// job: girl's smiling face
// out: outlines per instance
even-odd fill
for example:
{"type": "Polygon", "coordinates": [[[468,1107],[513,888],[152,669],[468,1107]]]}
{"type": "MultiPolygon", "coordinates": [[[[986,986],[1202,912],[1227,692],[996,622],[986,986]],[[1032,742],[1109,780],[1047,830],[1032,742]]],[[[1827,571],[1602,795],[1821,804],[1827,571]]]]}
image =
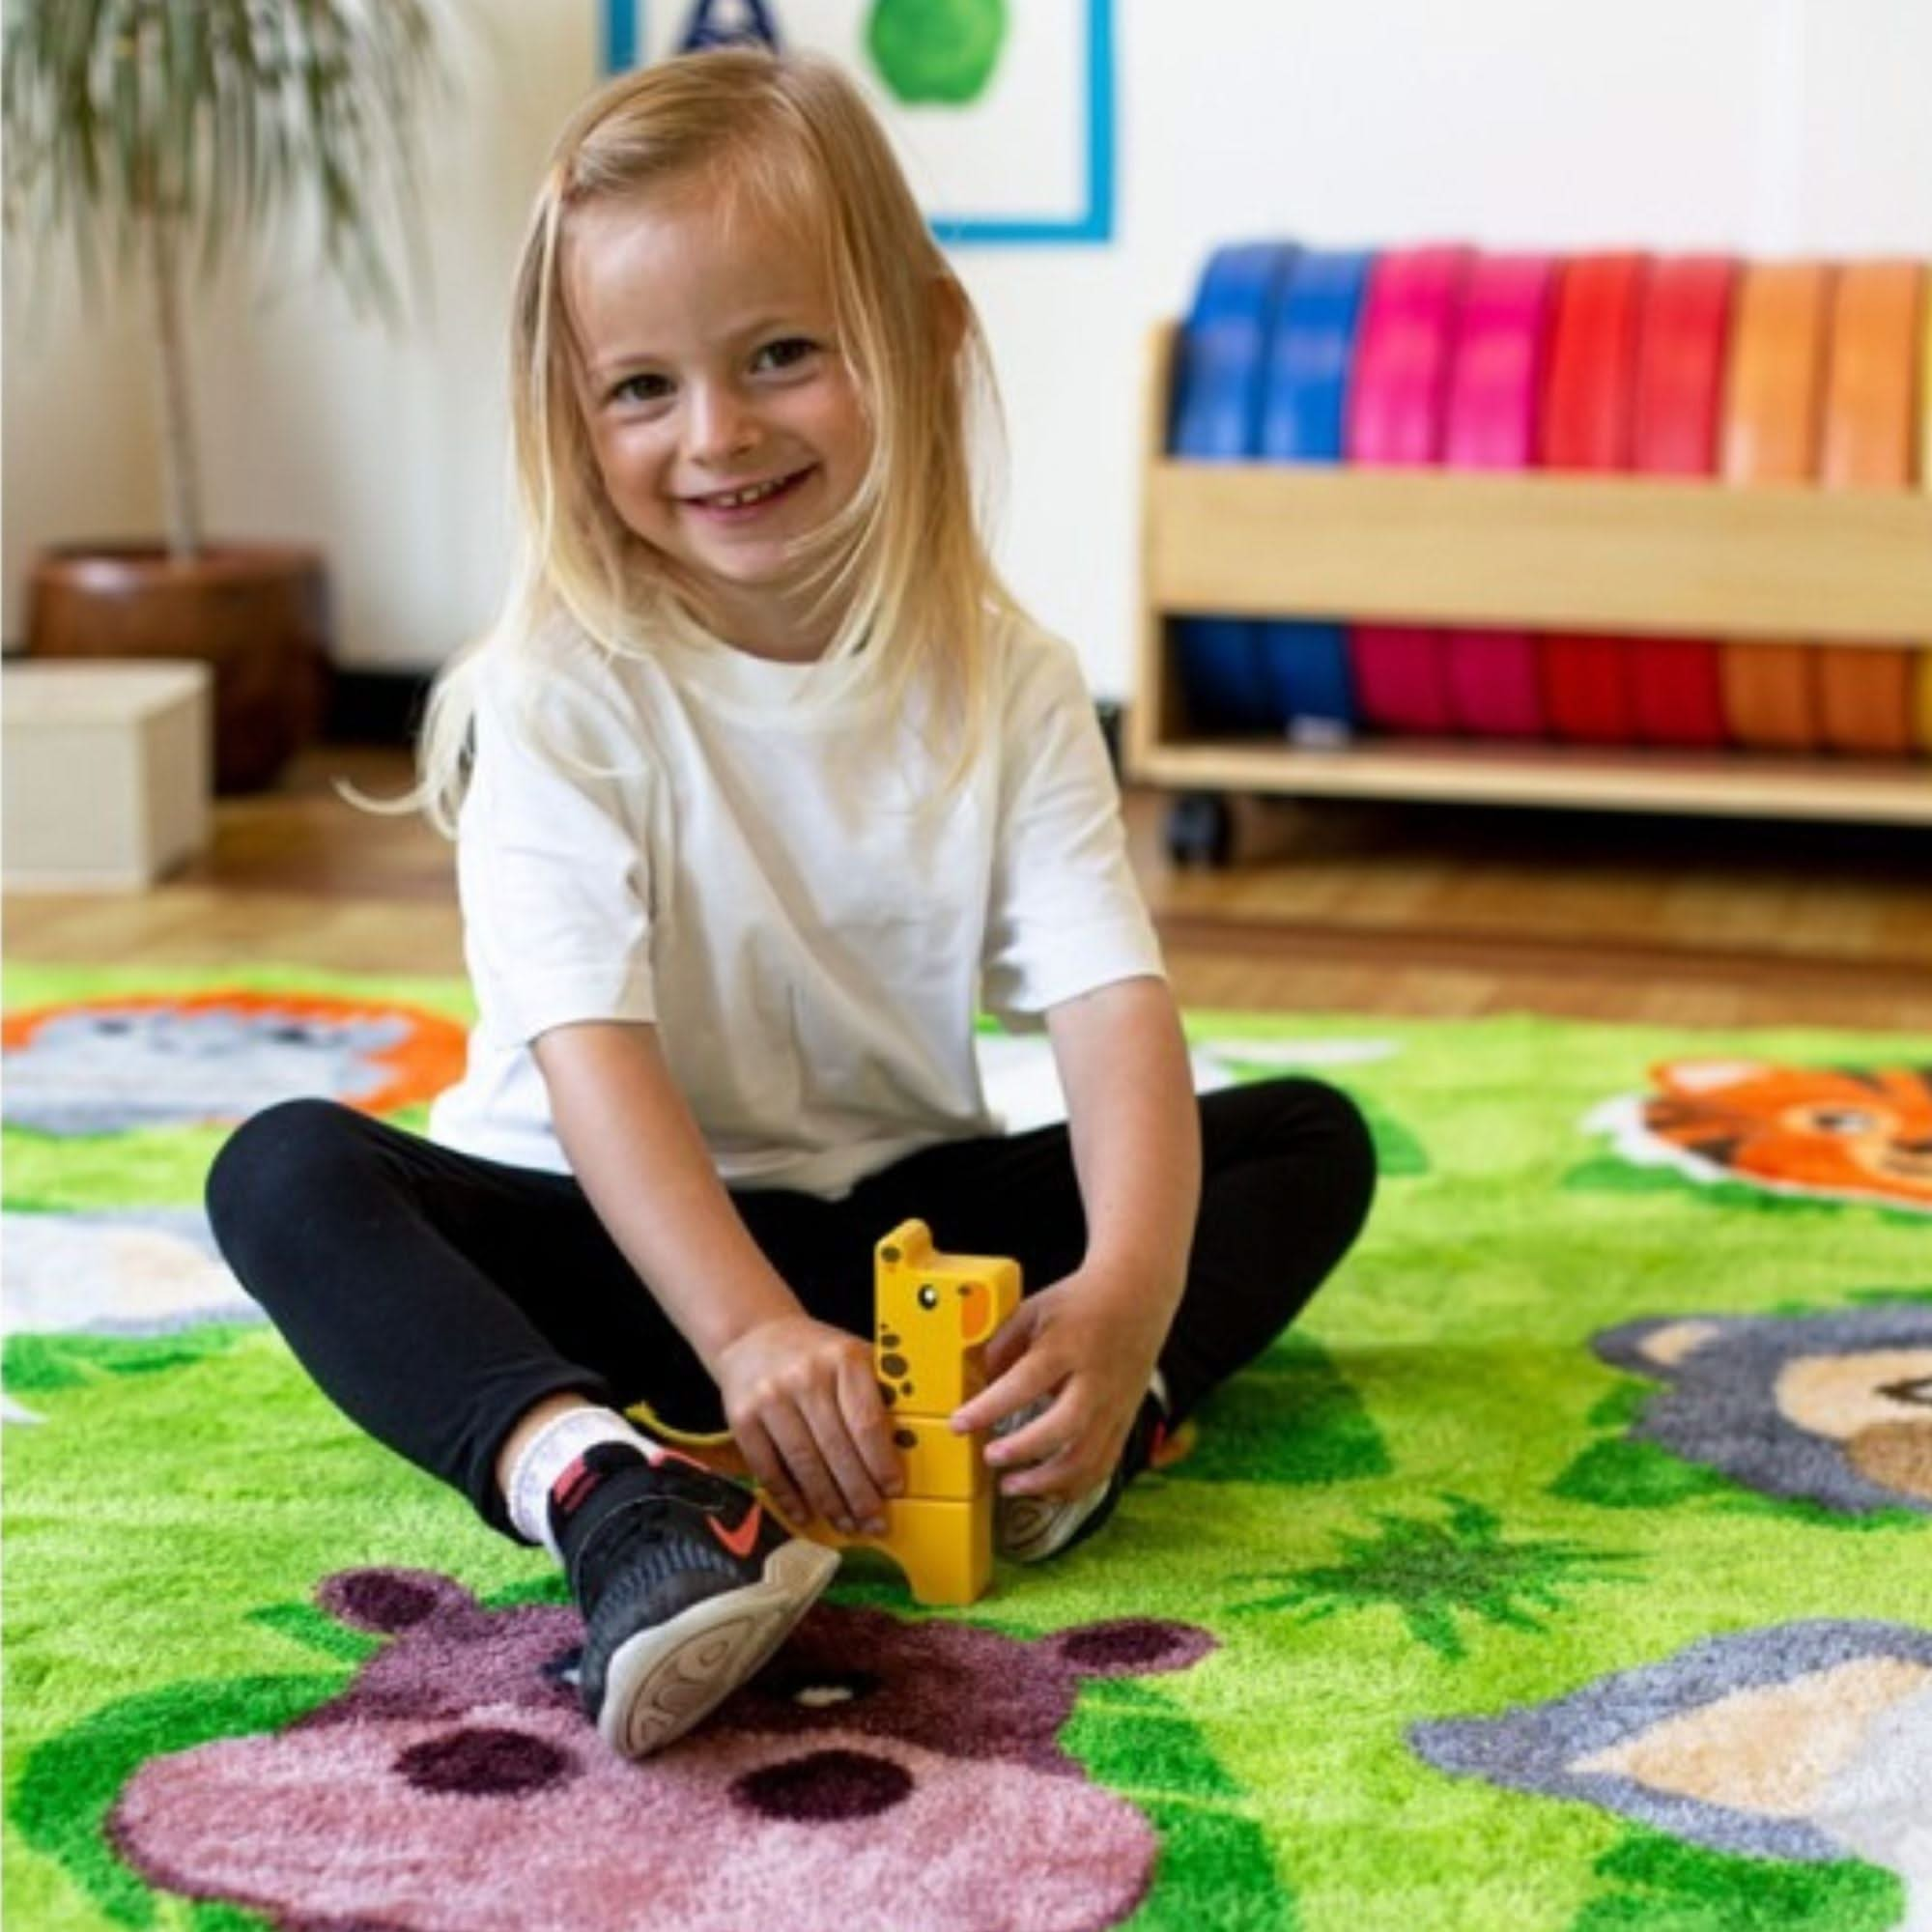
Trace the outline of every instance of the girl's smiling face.
{"type": "Polygon", "coordinates": [[[805,629],[798,565],[790,548],[850,500],[866,472],[872,443],[862,402],[836,337],[832,295],[818,255],[805,238],[742,203],[724,219],[713,201],[688,193],[591,203],[570,214],[562,283],[578,354],[580,393],[604,489],[626,527],[681,565],[698,586],[704,619],[728,641],[762,657],[816,658],[830,638],[830,621],[805,629]]]}

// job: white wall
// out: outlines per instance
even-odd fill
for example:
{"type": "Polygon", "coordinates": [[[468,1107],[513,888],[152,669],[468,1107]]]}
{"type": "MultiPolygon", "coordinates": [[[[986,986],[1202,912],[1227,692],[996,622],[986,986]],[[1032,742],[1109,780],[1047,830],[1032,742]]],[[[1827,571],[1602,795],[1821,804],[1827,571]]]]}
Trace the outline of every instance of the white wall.
{"type": "MultiPolygon", "coordinates": [[[[356,315],[337,289],[306,272],[314,255],[291,240],[259,270],[240,263],[191,307],[193,380],[212,536],[289,538],[320,543],[329,555],[341,661],[357,666],[431,666],[486,621],[503,582],[510,540],[502,343],[509,279],[528,204],[556,126],[600,76],[596,9],[591,4],[530,6],[527,0],[466,0],[456,101],[435,145],[426,182],[429,307],[401,331],[356,315]]],[[[47,267],[44,252],[11,237],[6,247],[4,619],[10,639],[24,626],[23,582],[36,548],[48,541],[161,526],[158,460],[133,288],[95,313],[70,298],[34,327],[26,289],[47,267]],[[105,506],[91,493],[109,444],[116,496],[105,506]]]]}
{"type": "MultiPolygon", "coordinates": [[[[1206,250],[1235,235],[1287,235],[1336,246],[1462,238],[1485,245],[1712,247],[1750,254],[1906,252],[1932,257],[1932,7],[1919,0],[1626,0],[1592,7],[1529,0],[1116,0],[1121,57],[1118,239],[1109,248],[959,250],[956,262],[986,318],[1006,394],[1012,468],[999,550],[1015,586],[1046,621],[1076,639],[1097,690],[1125,690],[1131,645],[1136,440],[1147,325],[1182,307],[1206,250]]],[[[213,524],[235,534],[307,534],[327,544],[336,572],[343,660],[364,666],[432,664],[483,621],[501,583],[507,544],[500,354],[505,287],[525,208],[554,126],[596,76],[596,6],[484,0],[490,34],[436,161],[434,321],[399,342],[349,318],[338,298],[304,286],[268,306],[224,288],[198,331],[213,524]]],[[[5,579],[9,636],[18,629],[20,573],[36,543],[125,528],[153,506],[153,425],[138,390],[139,330],[124,314],[62,327],[35,346],[19,327],[20,249],[8,252],[5,579]]]]}
{"type": "Polygon", "coordinates": [[[155,530],[158,512],[156,482],[160,457],[149,375],[151,338],[138,305],[117,306],[84,327],[75,322],[83,305],[67,264],[52,272],[48,288],[31,293],[17,259],[26,251],[9,244],[5,250],[4,284],[4,481],[5,637],[14,638],[24,620],[22,573],[36,549],[68,538],[141,538],[155,530]]]}

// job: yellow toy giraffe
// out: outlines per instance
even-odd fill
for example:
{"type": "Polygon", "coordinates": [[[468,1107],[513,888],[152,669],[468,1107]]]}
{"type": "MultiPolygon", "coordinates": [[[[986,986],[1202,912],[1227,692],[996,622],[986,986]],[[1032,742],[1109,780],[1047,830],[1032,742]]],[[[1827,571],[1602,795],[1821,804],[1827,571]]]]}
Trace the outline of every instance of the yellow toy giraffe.
{"type": "Polygon", "coordinates": [[[899,1567],[919,1604],[959,1606],[975,1602],[990,1585],[993,1567],[993,1487],[979,1437],[952,1434],[950,1413],[985,1385],[981,1347],[1020,1304],[1022,1271],[1013,1260],[939,1253],[924,1223],[915,1219],[897,1226],[875,1249],[875,1368],[906,1475],[905,1493],[884,1501],[885,1536],[844,1535],[817,1520],[799,1532],[830,1547],[881,1549],[899,1567]]]}

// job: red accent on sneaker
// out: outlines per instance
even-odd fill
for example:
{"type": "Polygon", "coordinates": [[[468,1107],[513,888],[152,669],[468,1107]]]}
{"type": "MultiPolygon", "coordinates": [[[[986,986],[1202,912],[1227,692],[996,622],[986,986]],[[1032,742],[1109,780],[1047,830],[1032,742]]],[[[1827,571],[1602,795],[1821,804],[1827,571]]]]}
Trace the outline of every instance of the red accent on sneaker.
{"type": "Polygon", "coordinates": [[[651,1467],[657,1468],[667,1462],[678,1463],[707,1475],[716,1473],[706,1463],[695,1457],[647,1437],[641,1444],[645,1459],[651,1467]]]}
{"type": "Polygon", "coordinates": [[[739,1560],[747,1559],[754,1543],[763,1515],[762,1505],[754,1500],[745,1519],[735,1531],[731,1530],[717,1517],[708,1515],[705,1520],[724,1548],[739,1560]]]}
{"type": "Polygon", "coordinates": [[[567,1515],[574,1513],[596,1485],[597,1477],[587,1466],[583,1456],[580,1455],[566,1468],[553,1486],[552,1493],[559,1509],[567,1515]]]}

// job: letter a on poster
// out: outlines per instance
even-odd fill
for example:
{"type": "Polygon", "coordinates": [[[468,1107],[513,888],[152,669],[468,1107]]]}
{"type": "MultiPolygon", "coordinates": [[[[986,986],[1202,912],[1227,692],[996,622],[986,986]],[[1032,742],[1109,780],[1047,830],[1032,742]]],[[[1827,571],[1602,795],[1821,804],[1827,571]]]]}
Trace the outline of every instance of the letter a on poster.
{"type": "Polygon", "coordinates": [[[1112,240],[1114,213],[1114,67],[1112,0],[605,0],[606,63],[612,72],[704,46],[746,41],[830,56],[851,73],[887,128],[939,239],[950,243],[1095,243],[1112,240]]]}

